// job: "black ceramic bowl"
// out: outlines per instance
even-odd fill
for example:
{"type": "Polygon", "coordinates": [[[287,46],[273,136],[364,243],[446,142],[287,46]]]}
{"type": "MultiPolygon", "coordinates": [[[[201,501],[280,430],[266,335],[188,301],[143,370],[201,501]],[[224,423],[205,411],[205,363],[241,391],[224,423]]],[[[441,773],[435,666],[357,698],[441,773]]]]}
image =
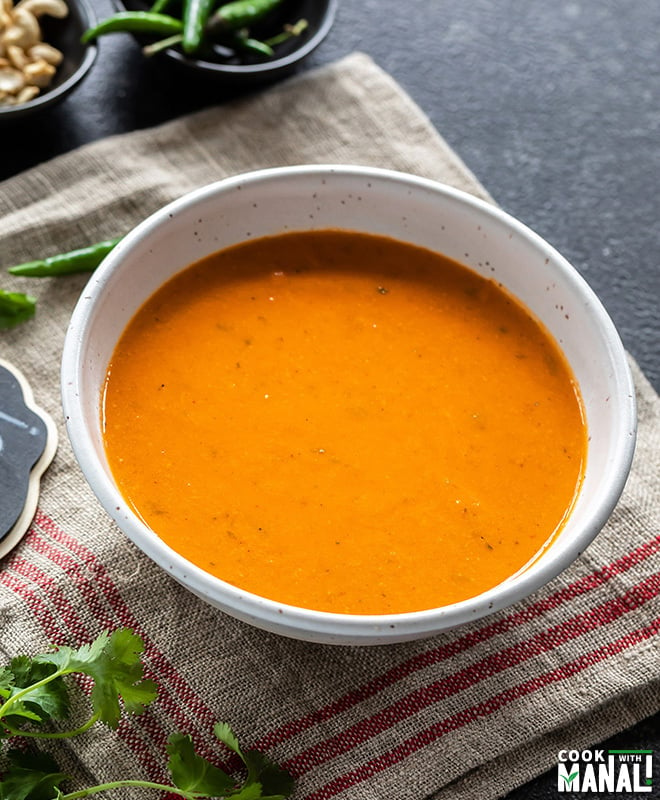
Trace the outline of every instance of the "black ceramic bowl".
{"type": "Polygon", "coordinates": [[[96,17],[87,0],[66,0],[69,10],[68,17],[61,19],[45,16],[39,18],[44,40],[61,51],[64,57],[56,72],[51,84],[32,100],[18,105],[0,106],[0,122],[18,119],[50,106],[62,99],[78,85],[89,71],[97,55],[97,48],[95,44],[81,44],[81,37],[84,31],[96,23],[96,17]]]}
{"type": "MultiPolygon", "coordinates": [[[[199,57],[187,57],[178,46],[167,48],[157,55],[198,76],[211,79],[216,82],[234,86],[253,85],[275,81],[293,72],[299,63],[311,53],[326,37],[333,23],[338,0],[285,0],[266,20],[250,29],[251,35],[259,39],[268,38],[279,33],[285,24],[294,24],[301,19],[307,20],[307,27],[302,33],[277,46],[274,56],[266,58],[245,53],[233,53],[231,49],[220,46],[207,48],[199,57]]],[[[113,0],[117,10],[146,10],[150,5],[144,0],[113,0]]],[[[143,37],[138,37],[141,44],[147,43],[143,37]]]]}

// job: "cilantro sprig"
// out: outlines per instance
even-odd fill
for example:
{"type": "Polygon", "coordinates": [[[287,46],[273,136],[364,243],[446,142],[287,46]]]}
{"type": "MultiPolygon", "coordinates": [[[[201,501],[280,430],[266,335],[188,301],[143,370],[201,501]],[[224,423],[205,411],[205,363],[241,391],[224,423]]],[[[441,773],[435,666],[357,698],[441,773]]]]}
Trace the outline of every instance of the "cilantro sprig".
{"type": "MultiPolygon", "coordinates": [[[[98,722],[116,730],[123,713],[141,715],[157,695],[157,685],[144,677],[142,659],[144,646],[141,638],[129,629],[122,628],[109,633],[103,633],[90,643],[77,649],[64,646],[34,657],[22,656],[14,658],[8,666],[0,669],[0,739],[10,742],[18,737],[33,739],[62,739],[81,735],[98,722]],[[63,726],[71,711],[69,679],[71,675],[83,676],[92,683],[89,699],[89,717],[74,727],[63,726]]],[[[51,754],[9,746],[4,756],[4,769],[0,767],[0,800],[75,800],[123,787],[157,790],[191,800],[206,798],[231,798],[235,800],[284,800],[292,792],[293,784],[289,774],[259,751],[242,749],[231,727],[225,723],[217,723],[213,730],[218,741],[236,755],[244,764],[246,775],[242,783],[197,753],[190,736],[179,732],[172,733],[166,742],[167,765],[172,784],[163,784],[137,778],[114,780],[66,793],[61,787],[71,778],[60,770],[51,754]]]]}
{"type": "Polygon", "coordinates": [[[79,734],[99,721],[116,729],[122,712],[121,703],[127,713],[140,714],[156,698],[157,688],[154,682],[144,678],[142,661],[143,641],[129,629],[122,628],[109,633],[104,632],[91,643],[76,649],[64,646],[35,657],[17,656],[0,675],[0,723],[8,734],[39,738],[67,738],[79,734]],[[86,675],[94,681],[90,697],[92,712],[88,720],[76,729],[54,731],[42,729],[49,722],[65,719],[70,709],[69,688],[64,678],[71,674],[86,675]]]}

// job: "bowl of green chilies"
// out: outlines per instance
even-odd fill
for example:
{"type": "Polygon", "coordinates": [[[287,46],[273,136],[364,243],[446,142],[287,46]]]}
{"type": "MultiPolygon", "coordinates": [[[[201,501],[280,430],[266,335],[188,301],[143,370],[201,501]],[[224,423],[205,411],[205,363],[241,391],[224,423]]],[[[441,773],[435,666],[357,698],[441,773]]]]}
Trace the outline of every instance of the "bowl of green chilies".
{"type": "Polygon", "coordinates": [[[197,74],[223,83],[235,85],[265,83],[279,79],[291,73],[321,42],[329,32],[336,12],[337,0],[113,0],[117,11],[85,32],[82,41],[91,42],[113,33],[129,33],[135,36],[142,47],[146,57],[158,56],[197,74]]]}

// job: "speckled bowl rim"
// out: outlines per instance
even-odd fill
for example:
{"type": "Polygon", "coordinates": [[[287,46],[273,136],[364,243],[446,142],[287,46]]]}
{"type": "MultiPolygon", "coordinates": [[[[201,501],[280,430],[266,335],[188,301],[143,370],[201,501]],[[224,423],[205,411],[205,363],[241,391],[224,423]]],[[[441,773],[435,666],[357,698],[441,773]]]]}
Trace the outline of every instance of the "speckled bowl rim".
{"type": "Polygon", "coordinates": [[[458,189],[424,178],[383,169],[349,165],[303,165],[260,170],[231,177],[193,191],[165,206],[135,227],[99,267],[75,307],[65,341],[62,362],[62,401],[71,445],[84,474],[104,508],[122,530],[148,556],[192,592],[235,617],[262,628],[298,639],[333,644],[380,644],[424,638],[480,618],[523,599],[561,573],[588,546],[608,520],[622,492],[632,463],[636,430],[636,410],[634,386],[626,354],[613,322],[588,284],[553,247],[518,220],[498,208],[458,189]],[[614,451],[599,502],[588,523],[572,538],[570,546],[548,548],[538,560],[520,574],[471,599],[435,609],[386,615],[338,614],[290,606],[241,590],[203,571],[172,550],[136,517],[112,482],[95,453],[91,435],[84,422],[84,405],[91,400],[85,396],[81,380],[87,340],[98,303],[113,275],[134,247],[145,242],[172,218],[212,196],[229,194],[243,187],[313,175],[330,179],[345,176],[399,183],[409,191],[439,192],[452,202],[461,204],[470,212],[494,219],[539,249],[587,305],[607,343],[620,396],[621,408],[614,451]]]}

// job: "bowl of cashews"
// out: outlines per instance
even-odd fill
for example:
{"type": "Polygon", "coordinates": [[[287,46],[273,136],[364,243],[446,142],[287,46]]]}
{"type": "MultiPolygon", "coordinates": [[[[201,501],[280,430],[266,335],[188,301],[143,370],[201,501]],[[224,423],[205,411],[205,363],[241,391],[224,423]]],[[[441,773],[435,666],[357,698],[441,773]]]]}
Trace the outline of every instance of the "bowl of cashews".
{"type": "Polygon", "coordinates": [[[95,22],[95,14],[86,0],[0,0],[0,121],[19,118],[55,103],[70,93],[90,70],[97,53],[95,45],[81,43],[82,33],[95,22]]]}

